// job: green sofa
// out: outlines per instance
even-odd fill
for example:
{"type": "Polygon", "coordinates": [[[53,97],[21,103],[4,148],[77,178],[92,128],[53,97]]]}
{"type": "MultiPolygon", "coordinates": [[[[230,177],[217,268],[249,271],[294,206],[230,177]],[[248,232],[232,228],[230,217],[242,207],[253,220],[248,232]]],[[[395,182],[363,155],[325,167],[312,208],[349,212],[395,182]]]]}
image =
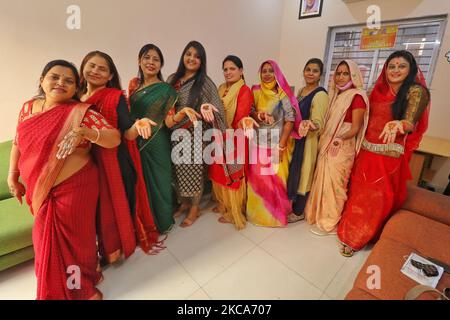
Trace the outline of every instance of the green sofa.
{"type": "Polygon", "coordinates": [[[4,270],[20,263],[33,259],[34,253],[32,242],[32,235],[33,217],[23,197],[23,203],[21,206],[17,200],[11,196],[7,183],[7,179],[9,167],[9,159],[12,142],[9,141],[0,143],[0,271],[4,270]]]}

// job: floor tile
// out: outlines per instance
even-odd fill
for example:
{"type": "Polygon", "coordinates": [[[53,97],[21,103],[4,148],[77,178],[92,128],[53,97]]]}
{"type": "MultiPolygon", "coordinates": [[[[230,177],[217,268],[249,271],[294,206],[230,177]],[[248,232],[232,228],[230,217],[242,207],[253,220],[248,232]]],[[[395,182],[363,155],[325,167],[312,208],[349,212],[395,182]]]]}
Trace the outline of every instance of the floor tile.
{"type": "Polygon", "coordinates": [[[197,220],[195,224],[178,232],[166,240],[166,245],[170,251],[197,282],[201,286],[202,286],[228,267],[234,262],[253,248],[256,245],[238,233],[232,225],[218,223],[216,214],[211,212],[203,215],[197,220]]]}
{"type": "Polygon", "coordinates": [[[272,228],[262,227],[256,226],[250,223],[247,223],[246,228],[242,230],[239,231],[240,233],[251,241],[256,244],[259,244],[273,234],[281,230],[278,228],[272,228]]]}
{"type": "Polygon", "coordinates": [[[184,299],[198,290],[199,286],[179,264],[167,249],[154,256],[148,256],[139,250],[128,259],[117,266],[110,266],[104,272],[104,281],[97,287],[104,293],[104,299],[153,299],[157,300],[170,299],[184,299]]]}
{"type": "Polygon", "coordinates": [[[36,294],[37,282],[34,270],[34,259],[15,266],[0,272],[0,300],[32,300],[36,299],[36,294]]]}
{"type": "Polygon", "coordinates": [[[208,295],[213,299],[243,299],[241,300],[253,299],[257,300],[262,299],[274,300],[281,299],[291,300],[298,299],[318,299],[322,296],[322,292],[277,260],[261,249],[257,247],[250,252],[235,263],[229,268],[211,281],[203,288],[208,295]]]}
{"type": "Polygon", "coordinates": [[[188,300],[211,300],[211,299],[206,293],[203,289],[199,289],[193,294],[188,297],[188,300]]]}
{"type": "Polygon", "coordinates": [[[318,236],[313,234],[309,231],[310,227],[306,222],[302,221],[294,224],[291,224],[285,229],[272,235],[261,243],[260,247],[298,273],[321,290],[325,290],[336,274],[345,262],[346,258],[340,255],[337,239],[336,235],[324,236],[318,236]]]}
{"type": "Polygon", "coordinates": [[[347,259],[347,260],[339,271],[333,279],[328,287],[325,291],[326,294],[334,299],[342,300],[352,288],[355,280],[361,268],[364,264],[372,249],[365,249],[358,252],[352,257],[347,259]]]}

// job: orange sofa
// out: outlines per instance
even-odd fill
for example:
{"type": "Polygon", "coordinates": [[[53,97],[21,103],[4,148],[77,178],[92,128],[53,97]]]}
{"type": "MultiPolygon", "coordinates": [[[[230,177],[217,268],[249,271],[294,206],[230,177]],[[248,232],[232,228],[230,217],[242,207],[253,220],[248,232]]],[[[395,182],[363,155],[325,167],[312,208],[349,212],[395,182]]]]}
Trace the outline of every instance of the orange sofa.
{"type": "MultiPolygon", "coordinates": [[[[408,198],[402,209],[397,212],[390,218],[367,260],[361,269],[355,281],[352,289],[347,295],[345,299],[350,300],[401,300],[410,289],[418,284],[400,271],[408,256],[413,252],[423,257],[431,257],[450,266],[450,197],[435,193],[415,187],[409,187],[409,193],[408,198]],[[371,289],[373,282],[373,269],[369,266],[378,266],[380,271],[380,284],[379,289],[371,289]]],[[[450,287],[450,274],[444,273],[438,284],[437,288],[441,293],[443,288],[450,287]]],[[[436,299],[436,295],[426,293],[418,299],[436,299]]]]}

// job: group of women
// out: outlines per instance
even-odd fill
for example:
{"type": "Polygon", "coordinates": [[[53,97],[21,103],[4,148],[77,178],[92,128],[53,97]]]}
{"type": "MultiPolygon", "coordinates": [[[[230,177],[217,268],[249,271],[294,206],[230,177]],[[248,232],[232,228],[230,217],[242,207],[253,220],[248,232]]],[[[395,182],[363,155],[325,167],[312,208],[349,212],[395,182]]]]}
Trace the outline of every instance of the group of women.
{"type": "Polygon", "coordinates": [[[211,181],[216,207],[212,210],[221,213],[220,222],[233,224],[238,229],[244,228],[247,221],[259,226],[280,227],[306,218],[316,235],[337,234],[342,244],[341,254],[350,256],[376,237],[390,213],[401,206],[406,197],[406,180],[410,177],[408,161],[427,127],[430,96],[412,53],[400,50],[389,57],[369,98],[366,93],[358,66],[352,60],[344,60],[337,66],[329,93],[319,85],[324,65],[319,59],[308,60],[303,71],[305,85],[296,97],[276,62],[271,60],[263,62],[259,70],[260,83],[250,89],[245,83],[242,60],[235,56],[226,56],[222,65],[225,82],[217,88],[206,73],[206,51],[198,41],[191,41],[183,50],[177,70],[164,82],[161,71],[165,61],[161,50],[153,44],[145,45],[138,54],[138,76],[130,81],[127,96],[122,91],[119,74],[110,55],[97,51],[91,52],[82,61],[79,74],[73,64],[63,60],[50,61],[45,67],[40,78],[39,95],[24,104],[21,110],[11,155],[8,183],[12,194],[21,202],[24,195],[35,218],[33,239],[39,299],[101,299],[103,294],[95,287],[102,279],[99,255],[105,264],[130,256],[138,244],[147,254],[156,254],[165,246],[158,236],[169,233],[177,217],[186,214],[180,226],[187,227],[193,224],[200,214],[199,206],[207,181],[211,181]],[[212,163],[205,164],[203,157],[206,150],[203,135],[209,129],[215,129],[212,163]],[[68,286],[71,265],[79,268],[80,286],[68,286]]]}

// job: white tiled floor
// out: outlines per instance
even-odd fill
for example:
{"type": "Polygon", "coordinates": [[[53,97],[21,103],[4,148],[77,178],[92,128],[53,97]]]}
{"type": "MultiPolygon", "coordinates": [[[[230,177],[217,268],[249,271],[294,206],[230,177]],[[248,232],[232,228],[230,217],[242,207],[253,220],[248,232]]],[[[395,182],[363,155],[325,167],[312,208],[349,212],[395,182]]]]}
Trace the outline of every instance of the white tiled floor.
{"type": "MultiPolygon", "coordinates": [[[[336,236],[318,237],[309,232],[309,226],[303,221],[278,229],[257,227],[250,224],[243,231],[236,231],[232,225],[217,223],[219,215],[212,212],[208,206],[194,225],[189,228],[183,229],[177,226],[170,234],[166,242],[167,249],[155,256],[147,256],[139,250],[127,260],[104,270],[104,281],[98,286],[106,299],[189,299],[193,300],[216,299],[287,299],[311,299],[318,300],[343,299],[352,286],[356,276],[371,250],[361,251],[351,258],[341,257],[336,236]]],[[[0,272],[0,299],[34,299],[36,288],[33,261],[0,272]]],[[[182,221],[179,217],[177,225],[182,221]]]]}

